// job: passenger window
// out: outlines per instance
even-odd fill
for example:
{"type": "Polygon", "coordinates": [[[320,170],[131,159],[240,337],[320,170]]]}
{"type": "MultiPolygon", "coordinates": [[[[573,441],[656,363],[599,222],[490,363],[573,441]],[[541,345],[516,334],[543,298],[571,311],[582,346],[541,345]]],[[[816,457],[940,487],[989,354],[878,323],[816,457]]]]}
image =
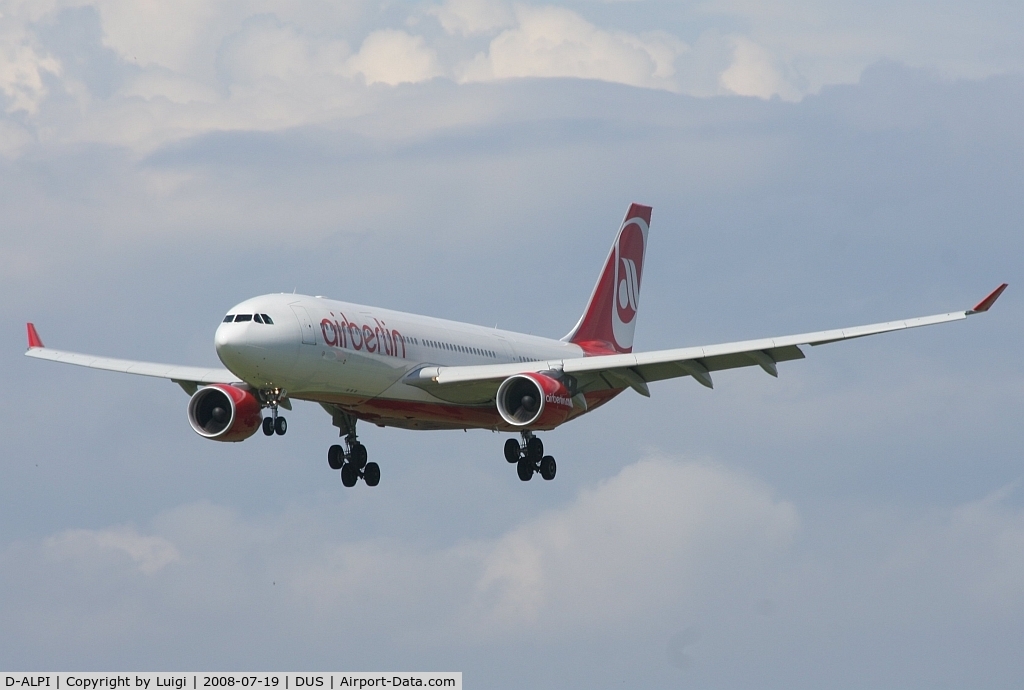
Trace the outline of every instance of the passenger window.
{"type": "Polygon", "coordinates": [[[234,315],[230,315],[225,316],[223,320],[223,323],[228,323],[233,321],[234,319],[234,315]]]}
{"type": "Polygon", "coordinates": [[[258,323],[264,323],[260,314],[256,314],[254,315],[253,316],[253,320],[258,323]]]}
{"type": "Polygon", "coordinates": [[[270,316],[266,314],[262,314],[263,322],[268,325],[273,325],[274,322],[272,320],[270,316]]]}
{"type": "Polygon", "coordinates": [[[252,315],[248,314],[241,314],[236,316],[235,322],[243,322],[252,320],[252,315]]]}

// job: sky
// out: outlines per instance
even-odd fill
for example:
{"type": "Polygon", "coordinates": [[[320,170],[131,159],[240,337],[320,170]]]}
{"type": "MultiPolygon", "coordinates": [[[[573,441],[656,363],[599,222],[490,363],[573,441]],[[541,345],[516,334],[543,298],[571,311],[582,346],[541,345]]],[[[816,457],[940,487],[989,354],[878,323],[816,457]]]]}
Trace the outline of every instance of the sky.
{"type": "Polygon", "coordinates": [[[507,3],[496,0],[422,2],[0,0],[0,370],[8,401],[0,452],[0,670],[463,670],[466,687],[1020,688],[1024,631],[1024,364],[1021,360],[1024,193],[1024,14],[1011,2],[623,2],[507,3]],[[559,464],[555,481],[520,482],[502,456],[503,433],[405,431],[361,425],[359,435],[383,470],[380,486],[344,489],[325,458],[338,433],[319,406],[296,402],[287,435],[222,445],[199,438],[186,423],[186,397],[174,383],[68,367],[22,357],[28,320],[49,347],[136,359],[218,367],[212,336],[224,313],[248,296],[291,290],[558,338],[578,319],[628,203],[654,206],[635,347],[646,350],[796,333],[967,309],[1003,281],[1011,286],[990,313],[957,323],[813,348],[773,379],[755,368],[717,373],[713,392],[687,378],[653,384],[650,400],[628,391],[608,405],[542,437],[559,464]]]}

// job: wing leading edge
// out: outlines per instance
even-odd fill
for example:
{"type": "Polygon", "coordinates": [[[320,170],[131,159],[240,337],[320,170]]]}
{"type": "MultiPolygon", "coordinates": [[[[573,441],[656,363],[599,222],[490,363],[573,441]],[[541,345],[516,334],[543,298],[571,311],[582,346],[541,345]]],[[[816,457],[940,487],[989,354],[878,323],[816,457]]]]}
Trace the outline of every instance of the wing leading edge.
{"type": "Polygon", "coordinates": [[[76,365],[91,368],[168,379],[178,384],[189,394],[194,393],[198,386],[214,383],[239,383],[239,378],[226,369],[194,367],[102,357],[52,349],[44,346],[33,324],[28,322],[27,327],[29,348],[25,354],[30,357],[76,365]]]}
{"type": "Polygon", "coordinates": [[[971,315],[988,311],[1006,287],[1005,282],[970,310],[848,328],[705,346],[625,354],[591,356],[575,359],[481,366],[427,367],[411,373],[404,382],[430,391],[470,384],[476,388],[488,382],[494,382],[494,388],[507,377],[519,373],[549,370],[560,370],[577,378],[581,392],[614,388],[632,388],[642,395],[649,396],[648,382],[689,375],[707,388],[713,387],[711,372],[720,370],[757,365],[772,376],[778,376],[776,363],[803,358],[802,345],[815,346],[883,333],[962,320],[971,315]]]}

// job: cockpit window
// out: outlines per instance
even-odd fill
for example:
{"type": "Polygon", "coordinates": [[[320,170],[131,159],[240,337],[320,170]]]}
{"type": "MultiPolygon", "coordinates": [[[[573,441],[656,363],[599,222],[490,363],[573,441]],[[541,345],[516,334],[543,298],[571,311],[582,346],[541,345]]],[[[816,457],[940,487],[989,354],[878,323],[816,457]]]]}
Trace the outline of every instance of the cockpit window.
{"type": "Polygon", "coordinates": [[[252,314],[240,314],[235,317],[235,322],[243,322],[252,320],[252,314]]]}
{"type": "Polygon", "coordinates": [[[263,323],[263,320],[260,314],[254,314],[253,316],[253,320],[258,323],[263,323]]]}
{"type": "Polygon", "coordinates": [[[262,314],[263,321],[265,324],[272,325],[274,323],[269,315],[266,314],[262,314]]]}
{"type": "Polygon", "coordinates": [[[225,316],[223,320],[224,323],[229,323],[233,321],[234,319],[234,315],[228,314],[230,315],[225,316]]]}

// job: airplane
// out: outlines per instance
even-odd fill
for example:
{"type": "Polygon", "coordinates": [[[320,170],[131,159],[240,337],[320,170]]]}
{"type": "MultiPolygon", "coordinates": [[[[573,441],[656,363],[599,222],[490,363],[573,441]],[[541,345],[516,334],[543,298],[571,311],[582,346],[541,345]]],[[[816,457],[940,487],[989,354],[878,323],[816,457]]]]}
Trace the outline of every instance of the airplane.
{"type": "Polygon", "coordinates": [[[367,461],[367,451],[356,435],[357,421],[408,429],[486,429],[520,434],[505,441],[504,458],[516,466],[519,479],[529,481],[536,473],[546,480],[555,478],[557,466],[536,432],[549,431],[599,407],[629,388],[649,398],[651,382],[687,376],[712,389],[712,372],[752,365],[777,378],[779,363],[804,358],[801,348],[888,332],[955,321],[989,310],[1008,285],[1003,283],[971,309],[899,321],[772,338],[635,353],[633,343],[652,208],[634,203],[627,211],[582,316],[568,334],[558,340],[305,295],[271,294],[251,298],[233,306],[215,331],[215,352],[226,368],[201,368],[99,357],[44,347],[33,323],[27,323],[28,356],[92,368],[169,379],[190,395],[186,414],[193,431],[208,440],[242,442],[262,430],[266,436],[286,434],[287,422],[278,409],[292,410],[291,400],[318,402],[331,417],[346,445],[331,445],[327,462],[348,488],[361,479],[370,487],[380,483],[380,465],[367,461]]]}

